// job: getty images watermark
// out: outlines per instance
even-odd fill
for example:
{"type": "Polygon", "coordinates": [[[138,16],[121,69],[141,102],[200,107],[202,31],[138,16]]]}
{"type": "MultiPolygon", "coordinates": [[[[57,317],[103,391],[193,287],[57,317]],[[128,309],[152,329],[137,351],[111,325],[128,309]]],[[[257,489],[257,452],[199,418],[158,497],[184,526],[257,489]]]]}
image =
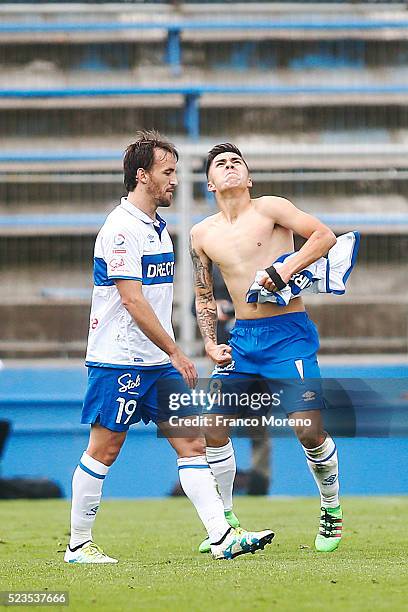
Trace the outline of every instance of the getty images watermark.
{"type": "Polygon", "coordinates": [[[209,427],[226,425],[236,427],[255,427],[259,426],[281,428],[300,426],[310,427],[312,423],[310,418],[282,418],[268,413],[271,409],[280,407],[282,390],[276,393],[260,392],[230,392],[222,391],[216,381],[211,381],[209,392],[203,389],[194,389],[187,392],[178,392],[170,393],[168,397],[170,411],[175,412],[169,418],[169,425],[175,427],[179,426],[181,418],[185,427],[209,427]],[[189,416],[184,415],[187,409],[192,409],[196,413],[189,416]],[[183,415],[177,413],[181,411],[183,415]]]}

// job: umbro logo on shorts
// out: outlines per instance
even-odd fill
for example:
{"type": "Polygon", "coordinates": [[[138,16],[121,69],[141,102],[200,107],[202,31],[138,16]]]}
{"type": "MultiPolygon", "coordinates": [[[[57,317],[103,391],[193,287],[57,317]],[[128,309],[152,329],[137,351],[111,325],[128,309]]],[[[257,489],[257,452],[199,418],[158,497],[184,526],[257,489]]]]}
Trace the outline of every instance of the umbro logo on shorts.
{"type": "Polygon", "coordinates": [[[314,400],[316,397],[316,393],[313,391],[306,391],[302,396],[305,402],[314,400]]]}

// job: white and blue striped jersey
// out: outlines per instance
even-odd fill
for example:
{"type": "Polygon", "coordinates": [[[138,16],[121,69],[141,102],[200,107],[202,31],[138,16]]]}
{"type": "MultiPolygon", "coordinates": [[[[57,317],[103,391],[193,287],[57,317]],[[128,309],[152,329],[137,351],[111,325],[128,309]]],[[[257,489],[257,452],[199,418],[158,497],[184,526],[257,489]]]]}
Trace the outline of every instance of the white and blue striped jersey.
{"type": "Polygon", "coordinates": [[[150,304],[163,327],[173,339],[174,335],[171,322],[173,294],[174,258],[173,245],[164,221],[158,214],[156,222],[126,199],[122,198],[120,204],[109,214],[96,239],[94,254],[94,280],[86,361],[86,365],[105,367],[154,366],[169,363],[169,356],[147,338],[122,304],[120,295],[115,284],[115,279],[128,279],[141,281],[143,295],[150,304]]]}

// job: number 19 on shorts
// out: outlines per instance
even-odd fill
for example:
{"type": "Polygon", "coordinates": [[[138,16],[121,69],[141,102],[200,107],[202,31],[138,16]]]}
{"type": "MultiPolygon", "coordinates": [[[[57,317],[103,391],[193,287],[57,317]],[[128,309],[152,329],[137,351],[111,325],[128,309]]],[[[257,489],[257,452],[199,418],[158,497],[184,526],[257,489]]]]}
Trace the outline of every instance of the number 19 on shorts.
{"type": "Polygon", "coordinates": [[[121,423],[121,424],[125,425],[129,422],[135,411],[137,406],[137,401],[133,399],[126,401],[124,398],[120,397],[116,400],[119,404],[116,420],[117,424],[121,423]],[[126,414],[125,419],[122,424],[122,417],[126,414]]]}

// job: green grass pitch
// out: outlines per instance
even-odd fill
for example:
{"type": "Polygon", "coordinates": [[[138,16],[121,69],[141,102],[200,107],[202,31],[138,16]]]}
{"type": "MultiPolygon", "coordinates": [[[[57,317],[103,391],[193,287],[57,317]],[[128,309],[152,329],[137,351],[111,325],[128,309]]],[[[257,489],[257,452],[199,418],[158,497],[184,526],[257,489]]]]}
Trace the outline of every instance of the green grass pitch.
{"type": "Polygon", "coordinates": [[[94,538],[109,554],[121,560],[116,566],[88,566],[63,564],[63,553],[67,540],[69,505],[67,501],[0,501],[0,590],[68,590],[70,600],[69,611],[161,610],[171,612],[275,610],[293,612],[307,610],[331,612],[346,611],[408,610],[408,567],[406,558],[408,547],[408,497],[344,498],[345,536],[338,551],[330,554],[316,553],[312,547],[319,516],[317,499],[237,498],[235,508],[244,526],[252,528],[272,528],[276,533],[275,541],[262,552],[242,556],[232,561],[213,561],[209,555],[200,555],[196,549],[204,534],[195,512],[186,499],[127,501],[103,501],[96,523],[94,538]]]}

